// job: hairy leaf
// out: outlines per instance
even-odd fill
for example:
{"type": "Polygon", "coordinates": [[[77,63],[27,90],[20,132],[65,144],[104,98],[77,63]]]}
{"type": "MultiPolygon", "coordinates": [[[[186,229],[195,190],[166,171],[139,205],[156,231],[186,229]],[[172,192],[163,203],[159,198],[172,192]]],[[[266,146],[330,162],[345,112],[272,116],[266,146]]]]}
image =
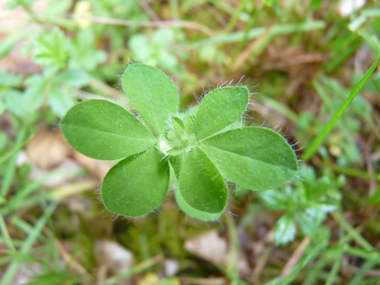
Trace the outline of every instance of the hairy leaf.
{"type": "Polygon", "coordinates": [[[177,185],[175,189],[175,194],[176,200],[179,206],[184,212],[185,213],[191,217],[197,219],[204,221],[212,221],[216,220],[222,215],[223,211],[223,210],[219,213],[213,214],[215,213],[209,213],[198,210],[190,206],[183,198],[178,185],[177,185]]]}
{"type": "Polygon", "coordinates": [[[164,154],[155,147],[141,154],[131,156],[121,161],[112,168],[105,177],[102,184],[102,197],[105,207],[110,211],[114,213],[130,217],[135,217],[147,214],[157,208],[163,200],[167,192],[169,185],[170,168],[168,162],[164,159],[164,154]]]}
{"type": "Polygon", "coordinates": [[[195,118],[195,133],[198,140],[205,138],[221,130],[236,121],[244,112],[248,104],[249,98],[249,92],[247,88],[243,87],[225,87],[223,88],[215,89],[205,96],[200,105],[195,118]]]}
{"type": "Polygon", "coordinates": [[[224,210],[227,202],[228,188],[223,178],[213,163],[206,154],[198,147],[194,147],[185,158],[179,178],[179,185],[182,196],[186,203],[197,210],[204,212],[217,214],[224,210]]]}
{"type": "Polygon", "coordinates": [[[177,155],[169,155],[169,161],[171,165],[172,166],[175,173],[176,178],[179,179],[180,174],[183,163],[185,159],[186,153],[184,152],[177,155]]]}
{"type": "Polygon", "coordinates": [[[185,116],[183,120],[185,127],[185,132],[188,133],[195,133],[195,128],[194,124],[195,120],[195,116],[191,115],[187,116],[185,116]]]}
{"type": "Polygon", "coordinates": [[[296,155],[291,147],[282,136],[272,130],[260,127],[246,127],[239,129],[235,129],[219,135],[209,138],[201,143],[201,147],[207,154],[226,178],[239,185],[249,189],[259,191],[273,189],[288,181],[296,172],[298,168],[296,155]]]}
{"type": "Polygon", "coordinates": [[[159,136],[163,134],[168,128],[168,124],[170,123],[169,116],[178,112],[179,100],[178,91],[172,80],[161,71],[148,65],[140,64],[131,64],[125,71],[122,81],[123,90],[124,90],[127,96],[136,108],[141,116],[154,133],[159,136]]]}
{"type": "Polygon", "coordinates": [[[123,158],[146,150],[151,147],[156,143],[156,139],[140,121],[125,109],[118,105],[105,100],[89,100],[78,104],[71,108],[64,117],[61,122],[61,128],[65,137],[75,150],[87,156],[102,160],[113,160],[123,158]]]}
{"type": "Polygon", "coordinates": [[[176,116],[172,117],[172,123],[174,132],[178,140],[179,138],[179,140],[183,137],[185,130],[184,132],[185,127],[184,122],[178,117],[174,117],[176,116]]]}

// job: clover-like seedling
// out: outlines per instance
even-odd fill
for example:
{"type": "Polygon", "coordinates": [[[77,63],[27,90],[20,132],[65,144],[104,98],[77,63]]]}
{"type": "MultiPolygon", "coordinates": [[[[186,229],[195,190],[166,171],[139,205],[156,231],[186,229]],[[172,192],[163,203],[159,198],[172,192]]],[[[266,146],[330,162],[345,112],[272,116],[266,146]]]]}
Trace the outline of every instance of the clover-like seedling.
{"type": "Polygon", "coordinates": [[[178,114],[179,100],[178,91],[172,80],[161,71],[145,64],[132,64],[126,69],[122,79],[123,89],[149,129],[137,118],[123,107],[105,100],[88,100],[80,103],[71,108],[61,121],[61,129],[68,142],[80,153],[93,158],[103,160],[121,160],[105,175],[101,189],[102,199],[106,208],[116,214],[132,217],[144,215],[156,209],[162,202],[169,188],[171,166],[178,182],[175,188],[176,199],[181,209],[191,217],[206,221],[216,220],[221,216],[227,204],[228,192],[226,181],[230,181],[250,190],[261,191],[276,188],[289,180],[296,172],[298,167],[296,155],[291,147],[283,137],[273,130],[262,127],[233,127],[233,123],[239,120],[247,107],[249,100],[249,92],[246,87],[234,86],[215,89],[204,97],[195,115],[178,114]]]}

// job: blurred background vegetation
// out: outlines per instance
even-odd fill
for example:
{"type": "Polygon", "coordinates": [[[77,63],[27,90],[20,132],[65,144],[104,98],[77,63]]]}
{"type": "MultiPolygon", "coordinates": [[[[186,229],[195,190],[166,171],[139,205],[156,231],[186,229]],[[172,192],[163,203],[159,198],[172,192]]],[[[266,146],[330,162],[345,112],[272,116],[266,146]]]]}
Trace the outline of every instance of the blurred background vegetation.
{"type": "Polygon", "coordinates": [[[376,69],[315,154],[303,159],[303,154],[367,71],[380,51],[380,2],[373,0],[324,1],[320,0],[264,0],[260,1],[176,0],[163,1],[143,0],[0,0],[0,284],[137,284],[141,285],[210,284],[377,284],[380,279],[380,71],[376,69]],[[73,151],[64,140],[59,129],[59,120],[75,102],[92,98],[109,99],[131,108],[121,88],[120,77],[130,62],[142,62],[156,66],[171,76],[181,91],[181,109],[185,110],[197,104],[204,92],[226,83],[244,83],[253,94],[245,118],[248,124],[276,128],[294,147],[300,159],[299,176],[280,189],[257,193],[231,186],[228,211],[217,223],[206,223],[191,219],[181,212],[171,193],[156,212],[139,219],[116,217],[106,212],[98,199],[101,180],[112,164],[89,159],[73,151]]]}

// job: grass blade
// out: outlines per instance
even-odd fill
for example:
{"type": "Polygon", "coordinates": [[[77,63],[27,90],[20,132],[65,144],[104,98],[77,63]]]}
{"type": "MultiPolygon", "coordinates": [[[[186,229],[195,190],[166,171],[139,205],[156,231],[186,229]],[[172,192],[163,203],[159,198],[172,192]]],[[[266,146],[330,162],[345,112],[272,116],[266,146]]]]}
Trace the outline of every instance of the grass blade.
{"type": "Polygon", "coordinates": [[[21,143],[20,143],[14,147],[11,151],[7,152],[5,155],[0,158],[0,164],[4,163],[7,160],[14,155],[20,150],[32,139],[34,134],[28,138],[28,139],[21,143]]]}
{"type": "Polygon", "coordinates": [[[335,260],[332,268],[328,276],[328,278],[325,284],[327,285],[331,285],[334,284],[336,278],[339,272],[340,266],[341,268],[341,264],[343,252],[342,246],[341,246],[338,251],[338,253],[335,260]]]}
{"type": "MultiPolygon", "coordinates": [[[[293,33],[299,31],[309,31],[318,29],[322,29],[326,26],[324,21],[311,21],[309,22],[300,23],[282,24],[276,25],[271,29],[270,36],[275,36],[284,34],[293,33]]],[[[239,32],[231,33],[213,37],[202,40],[195,42],[188,47],[192,48],[198,48],[204,46],[230,43],[239,42],[244,39],[245,31],[241,31],[239,32]]],[[[250,30],[247,35],[246,39],[249,40],[255,39],[257,38],[266,32],[266,27],[259,27],[250,30]]]]}
{"type": "Polygon", "coordinates": [[[320,146],[323,142],[326,137],[330,132],[344,112],[351,103],[356,96],[367,81],[373,72],[376,68],[380,60],[380,52],[376,57],[375,61],[358,84],[347,98],[340,107],[335,113],[319,135],[314,139],[310,146],[306,151],[303,157],[305,161],[311,158],[312,155],[318,150],[320,146]]]}
{"type": "MultiPolygon", "coordinates": [[[[40,234],[42,229],[53,212],[57,205],[57,203],[51,203],[45,210],[44,212],[35,225],[34,224],[33,230],[28,236],[25,241],[21,247],[19,251],[22,254],[27,254],[31,248],[32,246],[38,238],[40,234]]],[[[10,284],[20,265],[20,263],[16,261],[13,261],[9,266],[3,276],[0,285],[5,285],[10,284]]]]}
{"type": "MultiPolygon", "coordinates": [[[[17,150],[13,155],[13,156],[6,169],[4,177],[3,184],[1,188],[0,195],[4,197],[5,198],[11,186],[13,178],[15,175],[16,164],[17,156],[17,150]]],[[[18,132],[16,140],[16,145],[20,145],[21,143],[24,139],[27,128],[27,126],[23,126],[18,132]]]]}
{"type": "Polygon", "coordinates": [[[13,244],[12,240],[9,235],[3,216],[3,215],[0,214],[0,225],[1,235],[4,239],[5,244],[10,248],[8,249],[15,250],[15,248],[13,244]]]}
{"type": "Polygon", "coordinates": [[[290,283],[300,272],[309,262],[311,260],[324,248],[326,247],[326,243],[319,243],[315,248],[311,250],[311,252],[298,263],[293,269],[290,274],[277,283],[277,285],[283,285],[290,284],[290,283]]]}

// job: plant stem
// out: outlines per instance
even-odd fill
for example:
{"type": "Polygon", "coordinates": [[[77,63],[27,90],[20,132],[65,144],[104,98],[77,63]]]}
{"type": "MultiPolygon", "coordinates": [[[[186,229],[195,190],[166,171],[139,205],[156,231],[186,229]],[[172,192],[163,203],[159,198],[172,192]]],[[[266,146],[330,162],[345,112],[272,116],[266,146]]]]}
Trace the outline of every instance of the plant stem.
{"type": "Polygon", "coordinates": [[[353,168],[342,167],[337,165],[331,164],[329,164],[328,167],[332,169],[334,171],[338,173],[344,174],[350,176],[362,178],[371,180],[375,180],[380,181],[380,174],[373,174],[363,171],[358,170],[353,168]]]}

